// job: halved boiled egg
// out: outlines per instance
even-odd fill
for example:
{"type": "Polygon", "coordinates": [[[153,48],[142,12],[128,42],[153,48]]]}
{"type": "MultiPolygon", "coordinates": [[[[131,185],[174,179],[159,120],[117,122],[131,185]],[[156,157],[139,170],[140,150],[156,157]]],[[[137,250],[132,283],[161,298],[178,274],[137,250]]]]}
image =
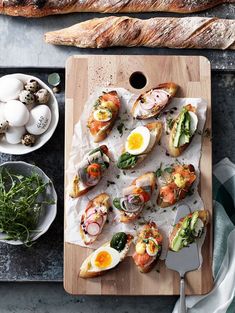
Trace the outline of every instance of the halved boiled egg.
{"type": "Polygon", "coordinates": [[[95,110],[93,114],[95,120],[102,122],[106,122],[110,120],[112,117],[112,112],[108,109],[104,108],[100,108],[100,109],[95,110]]]}
{"type": "Polygon", "coordinates": [[[110,269],[115,267],[120,261],[120,255],[118,251],[111,247],[107,246],[108,247],[102,247],[96,250],[93,254],[91,258],[91,270],[94,271],[102,271],[110,269]]]}
{"type": "Polygon", "coordinates": [[[139,126],[133,130],[128,137],[126,143],[125,147],[126,151],[133,155],[138,155],[145,152],[147,149],[149,145],[150,141],[150,132],[148,128],[144,126],[139,126]]]}
{"type": "Polygon", "coordinates": [[[198,124],[198,118],[196,114],[194,112],[190,111],[189,110],[190,120],[190,131],[192,136],[195,132],[197,128],[198,124]]]}
{"type": "Polygon", "coordinates": [[[159,247],[158,243],[155,239],[151,237],[152,238],[148,238],[148,243],[146,245],[146,252],[147,252],[149,256],[155,256],[159,251],[159,247]]]}

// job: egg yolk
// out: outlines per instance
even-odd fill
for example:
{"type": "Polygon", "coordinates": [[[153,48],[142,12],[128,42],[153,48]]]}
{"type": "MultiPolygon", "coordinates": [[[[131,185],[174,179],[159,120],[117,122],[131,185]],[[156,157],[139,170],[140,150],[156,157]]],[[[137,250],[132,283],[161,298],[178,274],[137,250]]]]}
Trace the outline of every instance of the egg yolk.
{"type": "Polygon", "coordinates": [[[149,247],[149,251],[152,253],[155,253],[157,248],[156,244],[151,240],[149,240],[148,247],[149,247]]]}
{"type": "Polygon", "coordinates": [[[128,139],[128,148],[131,150],[135,150],[141,148],[143,144],[144,140],[143,136],[141,134],[137,133],[134,133],[130,135],[128,139]]]}
{"type": "Polygon", "coordinates": [[[110,266],[112,262],[112,258],[110,254],[106,251],[102,251],[98,253],[96,258],[95,261],[95,265],[99,268],[106,268],[110,266]]]}

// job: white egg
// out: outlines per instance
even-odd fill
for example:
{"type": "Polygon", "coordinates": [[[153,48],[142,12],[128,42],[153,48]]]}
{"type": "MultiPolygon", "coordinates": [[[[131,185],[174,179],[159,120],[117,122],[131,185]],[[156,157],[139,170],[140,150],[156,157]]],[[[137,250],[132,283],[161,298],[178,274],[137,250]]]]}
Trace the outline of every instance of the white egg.
{"type": "Polygon", "coordinates": [[[190,119],[191,117],[190,124],[190,130],[191,134],[194,134],[197,128],[198,124],[198,118],[196,114],[194,112],[190,111],[189,110],[190,119]]]}
{"type": "Polygon", "coordinates": [[[116,250],[113,248],[109,246],[105,247],[102,247],[96,250],[93,254],[91,258],[91,269],[89,270],[96,271],[101,271],[110,269],[116,266],[120,261],[120,253],[116,250]]]}
{"type": "Polygon", "coordinates": [[[26,128],[29,133],[35,135],[40,135],[45,132],[48,128],[50,124],[51,120],[51,111],[47,105],[38,105],[31,110],[29,114],[29,119],[27,125],[26,123],[26,128]]]}
{"type": "Polygon", "coordinates": [[[144,126],[139,126],[131,132],[127,139],[125,147],[126,151],[133,155],[138,155],[145,152],[147,149],[149,145],[150,141],[150,132],[148,128],[144,126]]]}
{"type": "Polygon", "coordinates": [[[24,89],[24,85],[23,82],[16,78],[12,77],[7,77],[3,76],[5,77],[0,78],[0,101],[5,102],[12,100],[18,99],[19,93],[24,89]]]}
{"type": "Polygon", "coordinates": [[[25,127],[23,126],[19,127],[9,127],[9,128],[5,135],[6,137],[7,142],[11,144],[17,144],[21,142],[22,137],[25,133],[25,127]]]}
{"type": "Polygon", "coordinates": [[[24,104],[17,100],[11,100],[7,102],[4,107],[4,112],[5,118],[10,124],[12,126],[16,127],[23,126],[28,122],[29,118],[29,112],[27,108],[24,104]]]}

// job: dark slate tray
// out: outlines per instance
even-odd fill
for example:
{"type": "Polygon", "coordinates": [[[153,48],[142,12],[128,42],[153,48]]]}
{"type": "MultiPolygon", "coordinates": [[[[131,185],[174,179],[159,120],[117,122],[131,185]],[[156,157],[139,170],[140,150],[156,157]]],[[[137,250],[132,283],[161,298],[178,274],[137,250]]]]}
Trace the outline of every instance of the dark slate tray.
{"type": "Polygon", "coordinates": [[[16,156],[4,154],[0,154],[0,163],[7,161],[14,160],[18,161],[20,160],[35,164],[41,168],[52,180],[58,195],[57,217],[46,234],[39,238],[33,246],[29,248],[22,246],[16,246],[0,243],[0,281],[61,281],[63,278],[63,192],[64,170],[64,80],[64,69],[55,69],[51,70],[47,69],[11,68],[0,68],[0,76],[12,73],[22,73],[36,76],[46,83],[48,75],[52,72],[58,72],[62,80],[62,89],[60,93],[56,95],[59,105],[60,116],[59,123],[55,132],[51,139],[43,147],[36,151],[26,155],[16,156]]]}
{"type": "MultiPolygon", "coordinates": [[[[47,233],[42,236],[32,248],[26,248],[22,246],[13,246],[0,243],[0,281],[52,281],[54,282],[63,280],[63,210],[64,206],[63,201],[64,169],[64,78],[65,74],[63,69],[29,68],[0,68],[0,76],[7,74],[19,72],[36,76],[46,83],[48,75],[52,72],[57,72],[61,75],[62,81],[62,92],[56,95],[59,104],[60,118],[58,126],[53,136],[48,143],[38,150],[30,154],[23,156],[13,156],[4,154],[0,154],[0,163],[10,160],[21,160],[35,164],[44,170],[53,181],[58,195],[58,211],[57,216],[47,233]]],[[[234,129],[235,111],[235,107],[233,104],[235,93],[235,72],[227,72],[212,71],[212,92],[213,126],[213,163],[215,164],[224,157],[228,157],[235,162],[235,135],[234,129]]]]}

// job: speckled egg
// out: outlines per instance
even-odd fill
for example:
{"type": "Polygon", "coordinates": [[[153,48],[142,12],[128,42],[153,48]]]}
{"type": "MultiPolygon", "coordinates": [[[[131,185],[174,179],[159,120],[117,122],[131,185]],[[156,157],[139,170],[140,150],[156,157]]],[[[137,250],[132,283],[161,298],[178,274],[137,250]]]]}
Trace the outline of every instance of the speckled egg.
{"type": "Polygon", "coordinates": [[[31,105],[35,102],[35,98],[34,94],[30,91],[26,90],[22,90],[20,94],[19,95],[19,99],[23,104],[27,105],[31,105]]]}
{"type": "Polygon", "coordinates": [[[23,135],[24,135],[25,131],[25,127],[21,126],[23,127],[9,127],[9,128],[5,135],[6,139],[7,142],[11,144],[16,144],[20,143],[23,135]]]}
{"type": "Polygon", "coordinates": [[[36,101],[41,104],[46,104],[48,103],[50,98],[50,94],[48,90],[46,89],[41,89],[39,90],[35,93],[36,101]]]}
{"type": "Polygon", "coordinates": [[[50,124],[51,120],[51,112],[48,106],[46,105],[38,105],[31,110],[29,114],[29,119],[27,124],[26,125],[26,129],[28,132],[29,133],[35,135],[40,135],[44,133],[48,128],[50,124]]]}
{"type": "Polygon", "coordinates": [[[25,86],[25,90],[31,91],[33,93],[37,92],[40,87],[38,82],[34,79],[30,79],[26,84],[25,86]]]}
{"type": "Polygon", "coordinates": [[[23,126],[28,122],[29,118],[29,112],[26,106],[21,102],[17,100],[11,100],[6,103],[4,107],[4,114],[5,118],[9,123],[11,126],[20,127],[18,126],[23,126]]]}
{"type": "Polygon", "coordinates": [[[9,101],[10,100],[14,100],[18,98],[19,94],[24,88],[23,82],[16,78],[12,77],[2,76],[4,77],[0,78],[0,101],[5,102],[9,101]]]}
{"type": "Polygon", "coordinates": [[[26,146],[33,146],[36,140],[36,137],[34,135],[30,134],[25,134],[22,138],[21,143],[26,146]]]}

